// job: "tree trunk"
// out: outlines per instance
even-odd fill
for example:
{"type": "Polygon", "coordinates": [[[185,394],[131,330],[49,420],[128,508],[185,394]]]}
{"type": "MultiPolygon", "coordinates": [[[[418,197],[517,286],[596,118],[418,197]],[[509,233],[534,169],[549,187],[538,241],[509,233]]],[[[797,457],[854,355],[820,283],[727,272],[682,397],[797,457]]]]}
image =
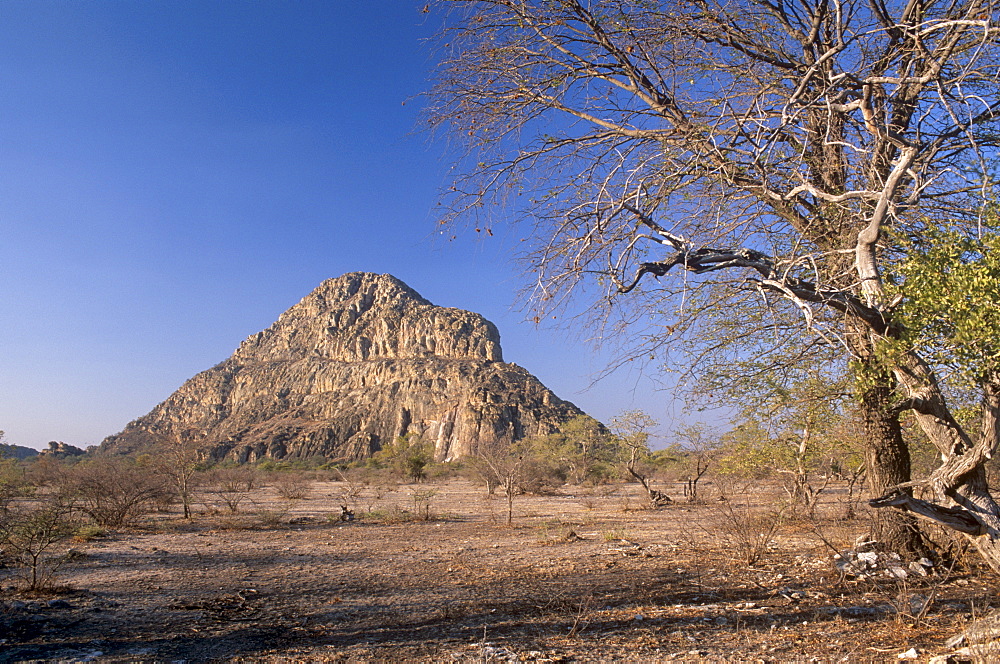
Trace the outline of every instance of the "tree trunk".
{"type": "MultiPolygon", "coordinates": [[[[890,405],[891,390],[883,384],[877,384],[864,390],[861,395],[861,411],[865,434],[865,456],[871,495],[881,496],[887,489],[910,481],[910,457],[908,447],[903,438],[898,414],[893,412],[890,405]]],[[[900,511],[873,510],[870,534],[880,548],[921,557],[929,557],[931,553],[913,516],[900,511]]]]}

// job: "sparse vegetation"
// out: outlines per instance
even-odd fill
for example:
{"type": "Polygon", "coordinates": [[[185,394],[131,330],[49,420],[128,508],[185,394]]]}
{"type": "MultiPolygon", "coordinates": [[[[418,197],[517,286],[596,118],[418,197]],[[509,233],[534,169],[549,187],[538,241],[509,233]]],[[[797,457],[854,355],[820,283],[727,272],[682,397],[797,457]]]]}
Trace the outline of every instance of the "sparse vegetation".
{"type": "Polygon", "coordinates": [[[56,502],[26,502],[0,511],[0,548],[13,562],[25,572],[24,579],[26,590],[37,591],[51,586],[60,561],[58,557],[50,555],[56,545],[68,539],[73,533],[76,525],[71,516],[69,508],[56,502]]]}
{"type": "Polygon", "coordinates": [[[303,500],[307,498],[311,492],[313,483],[311,479],[302,473],[293,471],[274,473],[270,476],[269,481],[279,496],[287,500],[303,500]]]}
{"type": "MultiPolygon", "coordinates": [[[[102,609],[104,617],[132,625],[145,609],[145,594],[134,594],[133,565],[154,566],[158,597],[167,594],[178,605],[216,606],[229,612],[252,606],[258,592],[276,600],[267,622],[285,620],[283,611],[302,612],[302,602],[350,602],[354,591],[342,579],[355,577],[387,594],[386,619],[403,620],[391,606],[423,602],[441,608],[430,616],[439,635],[463,629],[463,616],[485,613],[496,604],[482,599],[501,589],[526,609],[507,608],[504,620],[513,625],[502,641],[517,656],[537,647],[523,640],[529,632],[550,651],[567,656],[609,657],[626,642],[643,659],[656,659],[656,652],[686,652],[692,642],[675,638],[670,630],[645,630],[647,620],[685,623],[691,615],[737,616],[740,624],[713,622],[711,630],[694,632],[700,652],[751,659],[765,653],[780,660],[832,653],[850,656],[852,639],[905,651],[912,642],[931,650],[963,625],[962,613],[946,608],[960,596],[987,605],[995,596],[975,583],[957,584],[972,572],[991,579],[970,556],[951,556],[956,566],[907,579],[841,579],[832,566],[832,553],[849,547],[865,524],[842,519],[846,480],[835,480],[837,490],[823,493],[808,527],[824,534],[815,537],[775,506],[785,499],[778,478],[758,477],[742,485],[709,473],[706,495],[725,495],[726,501],[680,502],[656,511],[621,511],[623,505],[645,505],[649,496],[639,483],[566,488],[558,494],[517,494],[525,504],[513,522],[511,504],[503,499],[487,500],[465,481],[413,484],[401,487],[365,483],[379,474],[332,482],[317,480],[309,502],[284,499],[275,482],[260,483],[253,469],[221,467],[207,473],[206,489],[236,481],[237,511],[220,502],[222,513],[185,516],[179,501],[166,513],[147,516],[142,534],[72,521],[42,533],[17,561],[20,592],[51,588],[57,567],[60,581],[76,586],[77,570],[86,570],[87,578],[130,579],[120,586],[105,580],[101,596],[120,596],[121,608],[102,609]],[[369,506],[353,520],[342,520],[344,496],[352,496],[369,506]],[[768,612],[784,616],[793,640],[775,640],[768,612]],[[838,621],[836,611],[850,611],[873,605],[863,622],[838,621]],[[267,561],[268,573],[247,575],[249,560],[267,561]],[[338,564],[311,567],[304,576],[304,564],[334,555],[338,564]],[[76,544],[71,556],[58,555],[71,537],[76,544]],[[211,571],[212,588],[204,588],[200,572],[211,571]],[[575,638],[562,642],[569,624],[575,625],[575,638]],[[253,594],[239,580],[253,577],[253,594]],[[606,626],[591,633],[594,620],[606,626]],[[434,520],[445,509],[449,519],[434,520]]],[[[44,497],[63,500],[60,481],[13,498],[11,508],[34,509],[44,497]]],[[[421,657],[443,658],[460,646],[446,637],[424,640],[421,657]]],[[[377,657],[417,657],[410,647],[390,642],[377,646],[377,657]]],[[[218,624],[231,637],[260,621],[246,617],[218,624]]],[[[86,620],[64,625],[67,635],[90,629],[86,620]]],[[[312,648],[311,636],[296,635],[296,648],[312,648]]],[[[46,637],[23,634],[17,643],[42,642],[46,637]]],[[[198,640],[176,633],[169,643],[194,643],[198,640]]],[[[63,609],[69,619],[93,600],[79,599],[81,609],[63,609]]],[[[337,618],[338,629],[354,624],[350,616],[337,618]]],[[[343,647],[354,654],[361,646],[348,639],[343,647]]],[[[2,545],[12,563],[14,548],[2,545]]]]}

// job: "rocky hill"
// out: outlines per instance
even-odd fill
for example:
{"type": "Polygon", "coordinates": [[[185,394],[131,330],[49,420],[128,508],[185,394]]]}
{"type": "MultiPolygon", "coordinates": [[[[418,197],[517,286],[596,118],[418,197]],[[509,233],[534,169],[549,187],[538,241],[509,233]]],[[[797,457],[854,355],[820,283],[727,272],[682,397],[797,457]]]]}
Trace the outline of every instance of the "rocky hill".
{"type": "Polygon", "coordinates": [[[0,459],[16,459],[21,460],[34,457],[39,454],[38,450],[18,445],[4,443],[0,443],[0,459]]]}
{"type": "Polygon", "coordinates": [[[164,402],[101,443],[102,452],[129,453],[179,438],[192,439],[213,458],[245,462],[265,458],[300,458],[320,456],[333,459],[363,459],[403,434],[416,433],[434,442],[437,460],[450,460],[472,453],[483,441],[510,440],[556,431],[560,424],[582,412],[572,404],[561,400],[522,367],[503,362],[497,327],[476,313],[433,305],[401,281],[389,275],[352,273],[325,282],[285,313],[270,328],[248,337],[228,360],[191,378],[164,402]]]}

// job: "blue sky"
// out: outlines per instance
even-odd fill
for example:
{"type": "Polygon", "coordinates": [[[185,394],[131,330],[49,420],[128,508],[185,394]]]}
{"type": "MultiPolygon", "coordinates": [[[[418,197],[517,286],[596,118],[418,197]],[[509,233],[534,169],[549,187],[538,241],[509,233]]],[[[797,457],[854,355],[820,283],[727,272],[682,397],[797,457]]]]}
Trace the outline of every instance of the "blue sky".
{"type": "Polygon", "coordinates": [[[326,278],[358,270],[394,274],[436,304],[475,310],[499,325],[506,359],[528,368],[553,390],[604,421],[625,408],[642,408],[667,425],[681,407],[645,377],[619,373],[587,389],[607,358],[584,341],[524,323],[516,310],[517,270],[502,239],[462,237],[452,242],[435,235],[433,208],[446,177],[445,146],[417,130],[417,116],[433,60],[434,14],[421,13],[422,1],[173,2],[4,0],[0,5],[0,371],[0,425],[9,442],[41,448],[51,439],[83,446],[98,443],[170,395],[184,380],[228,357],[244,338],[268,325],[326,278]]]}

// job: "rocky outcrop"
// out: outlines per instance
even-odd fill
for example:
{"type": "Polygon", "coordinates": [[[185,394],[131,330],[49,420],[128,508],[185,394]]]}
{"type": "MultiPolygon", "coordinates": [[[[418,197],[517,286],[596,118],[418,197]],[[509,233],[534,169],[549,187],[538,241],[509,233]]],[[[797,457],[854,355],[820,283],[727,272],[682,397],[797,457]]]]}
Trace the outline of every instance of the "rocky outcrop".
{"type": "Polygon", "coordinates": [[[44,455],[48,455],[60,458],[79,456],[86,454],[86,451],[78,447],[59,441],[49,441],[47,449],[43,449],[39,454],[44,455]]]}
{"type": "Polygon", "coordinates": [[[433,305],[393,276],[354,272],[327,281],[281,316],[271,327],[246,339],[229,359],[193,377],[163,403],[102,443],[101,450],[128,454],[169,440],[193,439],[214,458],[245,462],[265,458],[299,458],[364,459],[401,435],[416,433],[434,442],[437,460],[450,460],[473,453],[485,441],[510,440],[556,431],[560,424],[582,412],[573,405],[561,400],[521,367],[503,362],[499,334],[494,325],[476,313],[433,305]]]}

